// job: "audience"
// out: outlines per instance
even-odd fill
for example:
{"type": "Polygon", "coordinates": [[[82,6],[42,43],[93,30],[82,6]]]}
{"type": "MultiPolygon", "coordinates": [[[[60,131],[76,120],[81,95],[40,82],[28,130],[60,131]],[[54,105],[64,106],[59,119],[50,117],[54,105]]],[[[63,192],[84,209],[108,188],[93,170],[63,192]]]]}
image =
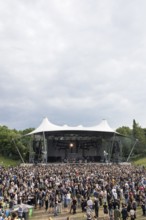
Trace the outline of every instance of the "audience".
{"type": "Polygon", "coordinates": [[[11,219],[15,219],[19,216],[20,219],[27,219],[28,217],[25,212],[27,210],[22,210],[21,205],[24,204],[32,205],[36,209],[44,209],[48,214],[54,216],[59,215],[62,211],[71,212],[76,215],[77,209],[79,209],[83,212],[87,213],[88,219],[90,218],[89,214],[90,212],[97,218],[99,216],[99,207],[104,207],[104,214],[108,215],[111,218],[116,215],[120,215],[119,210],[123,219],[124,220],[129,215],[131,219],[136,217],[136,212],[137,206],[141,206],[142,214],[146,214],[145,206],[146,208],[146,169],[143,167],[138,167],[130,165],[112,164],[93,164],[89,163],[81,164],[53,164],[12,167],[7,168],[1,167],[0,170],[0,215],[4,215],[4,219],[8,220],[11,215],[11,219]],[[13,211],[17,206],[17,215],[13,211]],[[108,211],[105,212],[105,206],[108,211]]]}

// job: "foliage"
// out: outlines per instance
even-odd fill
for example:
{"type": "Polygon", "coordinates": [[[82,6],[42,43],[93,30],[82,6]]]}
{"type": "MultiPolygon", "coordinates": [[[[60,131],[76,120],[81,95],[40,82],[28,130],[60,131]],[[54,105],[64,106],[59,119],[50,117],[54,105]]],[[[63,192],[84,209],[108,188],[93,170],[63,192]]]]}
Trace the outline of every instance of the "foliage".
{"type": "Polygon", "coordinates": [[[28,129],[24,131],[18,131],[14,129],[12,130],[5,126],[0,126],[0,154],[7,157],[12,159],[19,160],[20,158],[20,153],[24,159],[24,160],[28,160],[28,154],[29,150],[28,146],[28,142],[30,139],[30,137],[28,137],[22,138],[24,133],[25,135],[27,131],[32,131],[32,129],[28,129]]]}
{"type": "Polygon", "coordinates": [[[132,129],[128,128],[130,127],[123,126],[121,128],[120,126],[117,130],[116,128],[116,131],[121,134],[121,138],[120,138],[122,145],[122,158],[123,156],[122,160],[126,160],[127,159],[129,154],[131,150],[132,144],[132,138],[131,140],[132,136],[132,129]]]}
{"type": "Polygon", "coordinates": [[[125,138],[127,137],[123,138],[122,139],[122,152],[123,160],[126,160],[128,157],[130,153],[132,147],[132,143],[133,143],[131,139],[129,138],[125,138]]]}
{"type": "Polygon", "coordinates": [[[132,129],[128,128],[130,127],[123,126],[121,127],[120,127],[117,129],[115,130],[122,135],[127,137],[131,137],[132,135],[132,129]]]}
{"type": "Polygon", "coordinates": [[[124,127],[126,126],[121,127],[116,130],[118,132],[122,135],[123,135],[122,142],[122,148],[123,156],[126,157],[128,156],[133,146],[136,146],[133,148],[132,155],[130,156],[141,155],[146,155],[146,150],[145,152],[146,146],[146,129],[141,128],[141,127],[134,119],[133,122],[133,126],[131,130],[129,127],[124,127]]]}
{"type": "Polygon", "coordinates": [[[139,126],[138,122],[137,124],[135,120],[133,120],[133,138],[138,141],[136,148],[134,149],[134,153],[137,154],[143,154],[144,151],[146,147],[146,138],[145,134],[144,129],[141,128],[141,126],[139,126]]]}

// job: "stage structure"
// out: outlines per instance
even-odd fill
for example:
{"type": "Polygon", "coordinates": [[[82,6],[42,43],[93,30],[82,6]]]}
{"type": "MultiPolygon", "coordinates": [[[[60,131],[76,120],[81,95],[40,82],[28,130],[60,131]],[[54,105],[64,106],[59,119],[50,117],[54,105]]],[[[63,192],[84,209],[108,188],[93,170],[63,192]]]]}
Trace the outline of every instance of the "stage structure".
{"type": "Polygon", "coordinates": [[[91,127],[84,127],[80,125],[76,127],[70,127],[66,125],[62,126],[55,125],[50,122],[47,118],[44,118],[40,126],[27,135],[32,135],[32,143],[30,147],[29,160],[30,163],[41,163],[64,162],[111,162],[111,161],[115,162],[119,162],[120,160],[122,149],[121,143],[119,138],[120,134],[114,131],[108,124],[106,120],[102,120],[101,124],[91,127]]]}

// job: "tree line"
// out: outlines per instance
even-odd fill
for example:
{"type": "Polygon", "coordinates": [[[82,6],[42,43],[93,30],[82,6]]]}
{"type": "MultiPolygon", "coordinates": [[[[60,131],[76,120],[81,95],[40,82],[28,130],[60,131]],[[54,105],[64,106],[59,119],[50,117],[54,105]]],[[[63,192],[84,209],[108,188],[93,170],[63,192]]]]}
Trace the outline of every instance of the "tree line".
{"type": "MultiPolygon", "coordinates": [[[[6,126],[0,126],[0,154],[6,157],[8,157],[12,159],[19,160],[20,158],[19,151],[25,161],[29,161],[29,146],[31,142],[31,136],[27,136],[28,133],[34,130],[34,128],[30,128],[23,130],[10,129],[6,126]]],[[[115,130],[123,136],[122,141],[122,149],[123,157],[127,157],[130,152],[133,145],[136,140],[137,140],[136,146],[133,150],[132,155],[136,157],[137,156],[145,156],[146,154],[146,128],[142,128],[134,119],[133,122],[132,128],[131,128],[124,126],[120,127],[115,130]]]]}
{"type": "Polygon", "coordinates": [[[0,155],[16,160],[19,160],[20,158],[19,152],[21,154],[25,161],[28,161],[29,157],[29,144],[31,140],[31,136],[24,136],[35,129],[32,128],[26,129],[22,131],[21,130],[17,131],[16,129],[10,129],[6,126],[0,126],[0,155]]]}

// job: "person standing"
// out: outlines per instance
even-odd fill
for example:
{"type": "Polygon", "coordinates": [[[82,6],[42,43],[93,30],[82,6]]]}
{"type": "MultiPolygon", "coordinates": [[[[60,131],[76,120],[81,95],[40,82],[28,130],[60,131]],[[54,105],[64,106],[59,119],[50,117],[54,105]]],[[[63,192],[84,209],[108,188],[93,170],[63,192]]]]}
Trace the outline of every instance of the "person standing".
{"type": "Polygon", "coordinates": [[[144,217],[145,215],[145,211],[146,213],[145,206],[145,201],[142,200],[141,205],[141,207],[142,211],[144,217]]]}
{"type": "Polygon", "coordinates": [[[18,211],[18,215],[19,219],[22,219],[23,217],[23,210],[21,206],[19,206],[18,211]]]}
{"type": "Polygon", "coordinates": [[[87,205],[86,212],[87,220],[92,220],[93,218],[93,214],[92,209],[88,206],[87,205]]]}
{"type": "Polygon", "coordinates": [[[109,216],[113,215],[113,211],[114,209],[113,204],[113,200],[110,200],[108,203],[109,216]]]}
{"type": "Polygon", "coordinates": [[[135,220],[136,218],[135,209],[134,211],[133,206],[130,210],[130,220],[135,220]]]}
{"type": "Polygon", "coordinates": [[[71,194],[69,190],[68,190],[66,195],[67,207],[67,212],[69,208],[70,211],[71,199],[71,194]]]}
{"type": "Polygon", "coordinates": [[[29,211],[29,210],[27,206],[26,206],[23,211],[24,215],[24,219],[27,220],[28,220],[29,216],[28,217],[29,211]]]}
{"type": "Polygon", "coordinates": [[[49,193],[47,192],[45,196],[45,210],[48,211],[49,201],[49,193]]]}
{"type": "Polygon", "coordinates": [[[136,216],[137,204],[136,200],[133,200],[132,203],[132,208],[134,209],[135,213],[135,218],[136,216]]]}
{"type": "Polygon", "coordinates": [[[95,218],[98,218],[99,216],[99,202],[98,198],[95,197],[94,202],[94,206],[95,214],[95,218]]]}
{"type": "Polygon", "coordinates": [[[54,216],[57,216],[58,214],[58,196],[56,194],[55,198],[54,207],[54,216]]]}
{"type": "Polygon", "coordinates": [[[120,209],[119,211],[118,206],[116,206],[116,209],[114,211],[114,220],[120,220],[121,214],[120,209]]]}
{"type": "Polygon", "coordinates": [[[93,207],[93,202],[91,198],[89,197],[88,196],[87,205],[91,210],[93,207]]]}
{"type": "Polygon", "coordinates": [[[76,214],[76,211],[77,201],[76,197],[73,197],[72,202],[71,209],[70,210],[70,214],[73,209],[73,214],[76,214]]]}
{"type": "Polygon", "coordinates": [[[108,215],[108,207],[106,201],[103,205],[103,206],[104,219],[106,219],[108,215]]]}
{"type": "Polygon", "coordinates": [[[126,205],[124,204],[122,207],[121,213],[122,217],[123,220],[127,220],[128,217],[128,213],[126,205]]]}

